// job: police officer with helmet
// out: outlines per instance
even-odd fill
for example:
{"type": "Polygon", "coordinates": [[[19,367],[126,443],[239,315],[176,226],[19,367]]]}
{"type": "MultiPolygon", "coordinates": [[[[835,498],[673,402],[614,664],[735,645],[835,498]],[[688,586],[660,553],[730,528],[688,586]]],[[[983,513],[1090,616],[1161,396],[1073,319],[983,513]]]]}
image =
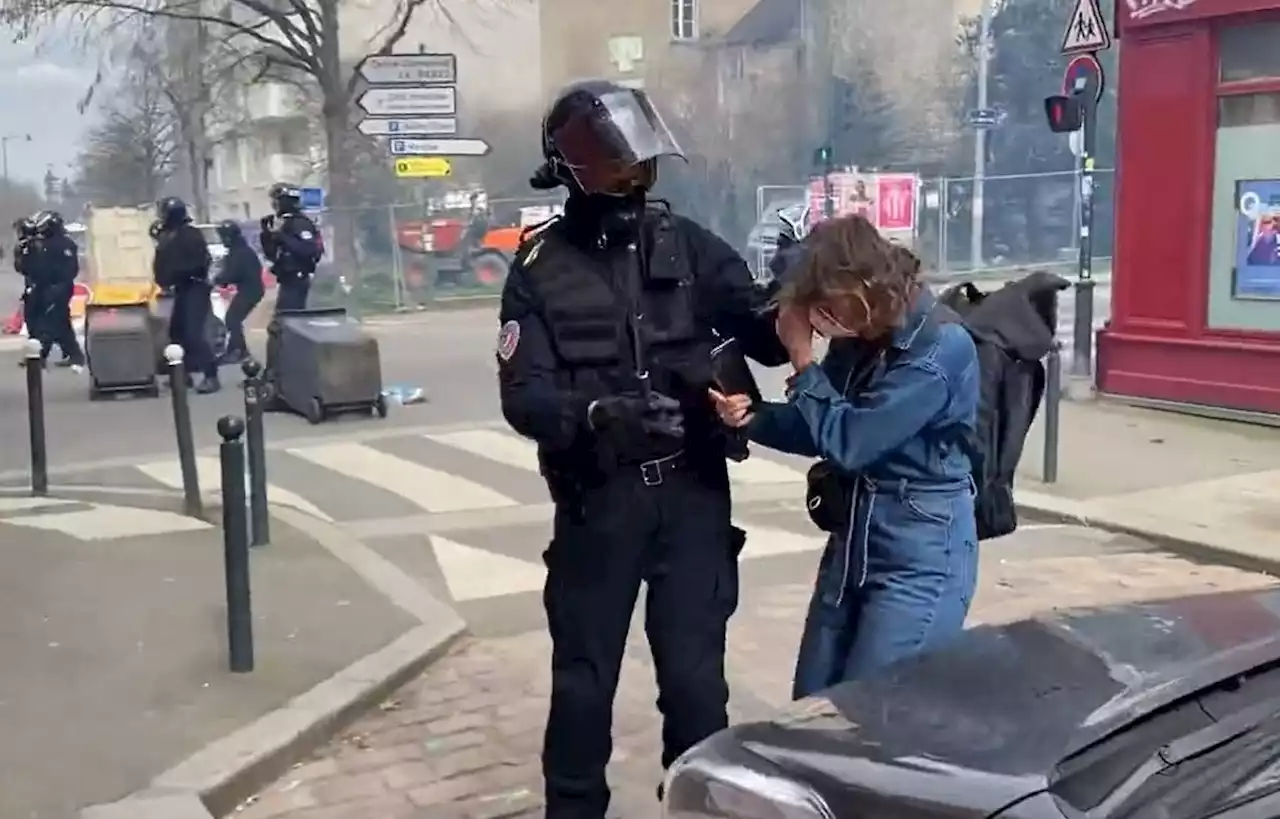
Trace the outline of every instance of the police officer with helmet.
{"type": "Polygon", "coordinates": [[[611,753],[612,707],[632,614],[642,581],[647,587],[646,630],[654,658],[663,724],[663,767],[689,747],[727,725],[724,659],[727,622],[737,604],[737,560],[745,535],[731,525],[725,430],[711,408],[712,350],[723,337],[735,337],[746,354],[771,367],[787,360],[766,305],[743,259],[716,235],[649,198],[661,157],[683,155],[645,93],[601,80],[568,86],[543,117],[543,164],[530,182],[538,189],[568,188],[564,215],[531,230],[514,259],[502,295],[497,353],[503,414],[516,431],[534,440],[555,507],[553,540],[544,556],[548,571],[544,599],[552,645],[552,693],[543,754],[547,819],[603,819],[610,798],[604,772],[611,753]]]}
{"type": "Polygon", "coordinates": [[[268,193],[275,214],[263,217],[260,223],[262,228],[260,240],[263,253],[278,283],[276,310],[305,310],[312,278],[324,251],[323,242],[316,224],[301,211],[301,191],[297,186],[284,183],[275,183],[268,193]]]}
{"type": "Polygon", "coordinates": [[[209,278],[211,259],[207,243],[201,231],[192,225],[186,204],[178,197],[168,197],[157,202],[155,233],[156,244],[153,265],[154,278],[159,287],[173,294],[174,301],[169,328],[170,341],[183,347],[187,373],[201,373],[203,379],[194,387],[197,393],[212,393],[220,389],[216,359],[208,338],[207,329],[211,312],[211,284],[209,278]]]}
{"type": "Polygon", "coordinates": [[[75,241],[67,234],[63,217],[56,211],[44,210],[34,216],[35,251],[29,258],[28,267],[34,267],[32,278],[36,285],[37,299],[42,316],[36,320],[40,330],[37,336],[42,343],[42,361],[47,361],[53,345],[57,344],[63,355],[60,366],[69,366],[77,370],[85,365],[85,357],[76,335],[70,311],[70,304],[79,270],[79,250],[75,241]]]}

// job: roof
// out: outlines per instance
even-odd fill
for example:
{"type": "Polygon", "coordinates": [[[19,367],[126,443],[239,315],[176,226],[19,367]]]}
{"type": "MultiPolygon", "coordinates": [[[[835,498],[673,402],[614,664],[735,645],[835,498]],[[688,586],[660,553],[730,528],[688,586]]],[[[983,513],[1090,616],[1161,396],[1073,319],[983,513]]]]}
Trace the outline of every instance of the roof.
{"type": "Polygon", "coordinates": [[[797,39],[800,33],[801,11],[801,0],[760,0],[719,40],[723,45],[764,46],[775,45],[797,39]]]}

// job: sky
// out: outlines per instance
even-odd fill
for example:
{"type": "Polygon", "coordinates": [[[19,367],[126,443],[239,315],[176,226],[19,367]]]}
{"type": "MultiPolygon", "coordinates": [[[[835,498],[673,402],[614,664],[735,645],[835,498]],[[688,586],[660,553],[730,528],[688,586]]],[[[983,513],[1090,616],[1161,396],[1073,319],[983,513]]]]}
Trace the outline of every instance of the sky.
{"type": "Polygon", "coordinates": [[[70,38],[46,37],[38,43],[14,43],[13,32],[0,27],[0,109],[3,113],[0,136],[15,137],[7,140],[9,176],[39,184],[51,164],[56,175],[68,175],[85,132],[93,124],[92,111],[82,116],[76,107],[93,79],[98,55],[85,55],[70,38]],[[23,137],[29,133],[32,139],[29,143],[23,137]]]}

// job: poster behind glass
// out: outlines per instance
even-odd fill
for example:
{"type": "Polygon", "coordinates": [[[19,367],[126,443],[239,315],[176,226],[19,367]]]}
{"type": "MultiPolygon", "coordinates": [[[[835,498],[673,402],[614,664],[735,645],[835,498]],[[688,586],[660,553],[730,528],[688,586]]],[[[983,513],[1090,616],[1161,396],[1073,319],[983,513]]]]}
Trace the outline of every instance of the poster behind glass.
{"type": "Polygon", "coordinates": [[[1242,300],[1280,300],[1280,179],[1262,180],[1237,180],[1236,185],[1236,239],[1233,278],[1233,297],[1242,300]]]}

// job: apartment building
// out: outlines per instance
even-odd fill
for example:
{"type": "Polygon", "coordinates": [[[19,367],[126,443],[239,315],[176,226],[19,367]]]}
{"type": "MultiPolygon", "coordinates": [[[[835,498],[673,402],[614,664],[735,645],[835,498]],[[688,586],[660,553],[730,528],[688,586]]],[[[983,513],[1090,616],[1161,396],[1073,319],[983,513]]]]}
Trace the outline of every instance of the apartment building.
{"type": "MultiPolygon", "coordinates": [[[[212,151],[209,179],[211,216],[216,219],[262,214],[268,206],[266,192],[275,180],[326,187],[323,174],[325,151],[314,100],[307,100],[299,89],[279,83],[263,82],[239,90],[225,104],[227,108],[212,151]]],[[[405,52],[451,52],[457,54],[460,127],[464,129],[482,113],[526,109],[541,98],[538,0],[468,0],[449,4],[452,22],[426,4],[415,16],[397,50],[405,52]]],[[[353,66],[381,42],[398,4],[388,0],[347,0],[341,8],[342,56],[353,66]]]]}

